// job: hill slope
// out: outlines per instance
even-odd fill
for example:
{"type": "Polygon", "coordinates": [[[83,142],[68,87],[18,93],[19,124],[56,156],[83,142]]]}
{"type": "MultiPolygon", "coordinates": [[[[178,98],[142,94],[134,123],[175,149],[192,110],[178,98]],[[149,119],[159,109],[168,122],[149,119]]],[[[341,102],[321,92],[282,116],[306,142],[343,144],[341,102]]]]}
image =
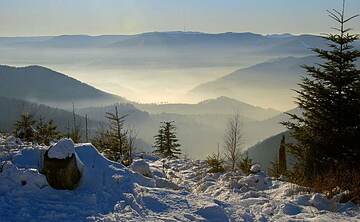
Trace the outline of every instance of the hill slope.
{"type": "MultiPolygon", "coordinates": [[[[282,137],[285,136],[286,142],[294,142],[294,140],[290,137],[290,133],[291,132],[287,131],[276,135],[264,140],[253,146],[248,149],[248,153],[249,157],[253,159],[254,161],[258,163],[266,170],[271,166],[271,162],[278,158],[278,153],[282,137]]],[[[291,164],[293,160],[294,159],[290,157],[290,154],[287,155],[288,163],[287,161],[288,167],[292,165],[291,164]]]]}
{"type": "Polygon", "coordinates": [[[155,114],[162,113],[171,113],[187,115],[195,115],[218,114],[233,115],[236,111],[246,118],[257,120],[261,120],[269,118],[275,116],[281,112],[271,109],[266,109],[259,107],[253,106],[234,99],[227,97],[223,96],[215,99],[209,99],[196,104],[159,104],[161,105],[153,104],[134,104],[138,108],[155,114]]]}
{"type": "Polygon", "coordinates": [[[223,95],[228,96],[232,95],[235,98],[253,104],[258,104],[262,106],[268,106],[277,107],[284,110],[289,109],[294,106],[293,99],[294,94],[291,89],[297,88],[297,84],[300,80],[300,76],[305,74],[305,72],[301,67],[301,65],[306,64],[310,65],[319,61],[316,57],[311,56],[302,58],[293,57],[289,57],[272,60],[243,69],[239,69],[232,73],[216,80],[200,85],[190,91],[190,95],[201,96],[219,96],[223,95]]]}
{"type": "Polygon", "coordinates": [[[120,97],[104,92],[63,74],[41,66],[13,67],[1,65],[0,68],[0,96],[12,98],[16,98],[38,103],[46,104],[58,107],[64,107],[66,108],[71,107],[72,103],[75,103],[76,107],[81,107],[95,102],[98,104],[108,104],[125,100],[120,97]]]}

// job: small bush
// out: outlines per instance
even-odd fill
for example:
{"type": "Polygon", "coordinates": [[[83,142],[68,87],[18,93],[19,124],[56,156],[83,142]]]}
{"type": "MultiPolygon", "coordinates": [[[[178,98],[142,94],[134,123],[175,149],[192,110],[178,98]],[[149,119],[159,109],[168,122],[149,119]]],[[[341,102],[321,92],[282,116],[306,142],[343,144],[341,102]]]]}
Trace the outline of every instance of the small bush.
{"type": "Polygon", "coordinates": [[[224,167],[223,166],[224,161],[223,160],[220,156],[219,154],[212,154],[207,157],[207,163],[210,168],[209,173],[221,173],[225,171],[224,167]]]}
{"type": "Polygon", "coordinates": [[[247,155],[245,155],[241,158],[239,164],[238,162],[238,167],[241,171],[247,175],[249,175],[251,172],[251,167],[253,164],[253,162],[251,158],[246,154],[247,155]]]}
{"type": "Polygon", "coordinates": [[[316,192],[323,192],[330,198],[340,195],[339,200],[341,202],[345,202],[352,201],[356,203],[360,203],[360,174],[359,170],[353,169],[349,169],[345,167],[334,167],[326,173],[321,176],[316,177],[314,181],[310,184],[316,192]]]}

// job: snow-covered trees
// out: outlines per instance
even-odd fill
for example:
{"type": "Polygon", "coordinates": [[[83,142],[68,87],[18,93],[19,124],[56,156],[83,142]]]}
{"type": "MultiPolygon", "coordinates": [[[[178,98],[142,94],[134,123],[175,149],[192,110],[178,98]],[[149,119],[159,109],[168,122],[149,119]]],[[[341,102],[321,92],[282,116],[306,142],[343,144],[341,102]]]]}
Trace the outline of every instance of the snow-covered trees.
{"type": "Polygon", "coordinates": [[[333,10],[329,12],[330,17],[338,23],[339,27],[334,29],[339,33],[333,34],[329,34],[326,38],[329,42],[329,49],[315,49],[313,50],[324,62],[315,66],[304,66],[308,75],[304,77],[299,85],[300,89],[296,91],[298,95],[296,102],[303,111],[303,116],[291,115],[292,120],[284,123],[288,128],[292,130],[292,135],[298,142],[289,146],[291,153],[296,157],[298,161],[295,168],[305,180],[310,182],[316,177],[324,174],[331,168],[335,168],[340,165],[349,168],[359,168],[360,149],[359,145],[360,131],[360,71],[354,63],[360,56],[360,51],[353,48],[353,42],[359,39],[359,35],[351,34],[349,29],[345,28],[345,25],[358,15],[346,18],[344,10],[345,4],[342,11],[333,10]]]}
{"type": "Polygon", "coordinates": [[[180,149],[178,147],[182,146],[178,143],[178,140],[176,134],[176,126],[174,125],[174,121],[166,121],[161,123],[163,124],[161,125],[157,135],[156,134],[154,138],[155,140],[153,147],[155,148],[154,154],[155,153],[164,157],[174,158],[178,158],[178,157],[181,153],[180,149]]]}

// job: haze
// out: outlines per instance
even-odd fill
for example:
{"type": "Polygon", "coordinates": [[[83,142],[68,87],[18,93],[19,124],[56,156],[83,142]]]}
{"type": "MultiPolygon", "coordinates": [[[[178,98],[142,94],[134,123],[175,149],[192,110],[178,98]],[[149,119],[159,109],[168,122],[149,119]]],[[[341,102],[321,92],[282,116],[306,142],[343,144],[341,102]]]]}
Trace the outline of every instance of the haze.
{"type": "MultiPolygon", "coordinates": [[[[253,39],[251,43],[246,42],[242,45],[231,43],[225,45],[220,34],[217,41],[200,45],[196,41],[207,41],[207,36],[200,36],[195,41],[186,38],[193,32],[210,33],[232,32],[243,33],[260,33],[265,37],[272,33],[310,34],[317,35],[328,32],[333,25],[326,15],[326,9],[337,8],[341,5],[339,0],[315,0],[298,1],[286,0],[269,1],[263,0],[193,1],[143,0],[136,1],[128,0],[117,1],[83,0],[78,1],[60,0],[49,1],[41,0],[37,1],[3,0],[0,4],[0,36],[46,36],[37,38],[1,38],[0,46],[2,51],[0,58],[3,64],[19,66],[40,65],[59,71],[105,91],[119,95],[140,103],[195,103],[206,99],[224,95],[232,97],[251,104],[285,111],[295,107],[290,89],[297,86],[290,85],[285,99],[280,102],[274,101],[278,93],[267,89],[266,94],[270,97],[263,97],[264,91],[255,92],[250,84],[247,91],[228,90],[213,94],[211,90],[194,94],[192,89],[225,76],[237,70],[268,61],[289,56],[301,57],[311,55],[310,46],[300,38],[295,40],[297,45],[285,42],[293,39],[283,40],[284,48],[277,52],[271,47],[279,47],[277,43],[269,42],[265,51],[263,45],[257,46],[256,41],[268,41],[256,36],[245,36],[246,40],[253,39]],[[171,32],[171,40],[161,32],[179,30],[183,32],[171,32]],[[105,36],[90,37],[86,35],[105,35],[112,34],[112,36],[105,36]],[[141,34],[156,31],[155,33],[141,34]],[[300,51],[299,44],[303,47],[300,51]]],[[[360,6],[360,2],[353,0],[347,3],[352,7],[347,9],[349,14],[357,11],[360,6]]],[[[359,31],[359,24],[353,23],[353,28],[359,31]]],[[[270,37],[289,37],[289,34],[270,37]]]]}

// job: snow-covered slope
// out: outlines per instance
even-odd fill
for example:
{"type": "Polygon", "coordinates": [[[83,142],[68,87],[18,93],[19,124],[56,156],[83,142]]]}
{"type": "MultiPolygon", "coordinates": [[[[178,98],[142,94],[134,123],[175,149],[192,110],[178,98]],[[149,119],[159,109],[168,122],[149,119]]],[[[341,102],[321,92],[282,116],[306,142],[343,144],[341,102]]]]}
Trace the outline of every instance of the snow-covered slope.
{"type": "Polygon", "coordinates": [[[292,184],[271,179],[262,172],[255,173],[249,176],[244,176],[239,173],[215,174],[207,174],[206,166],[204,161],[181,160],[166,160],[147,155],[138,156],[134,164],[130,169],[104,158],[91,144],[79,144],[75,145],[75,151],[83,166],[83,175],[79,186],[75,191],[56,190],[48,186],[45,176],[40,173],[42,166],[42,156],[47,147],[24,144],[13,137],[7,138],[3,136],[0,139],[0,221],[123,221],[288,221],[292,220],[353,221],[360,220],[360,212],[357,206],[350,203],[340,204],[333,200],[327,200],[322,195],[310,193],[304,188],[292,184]]]}

